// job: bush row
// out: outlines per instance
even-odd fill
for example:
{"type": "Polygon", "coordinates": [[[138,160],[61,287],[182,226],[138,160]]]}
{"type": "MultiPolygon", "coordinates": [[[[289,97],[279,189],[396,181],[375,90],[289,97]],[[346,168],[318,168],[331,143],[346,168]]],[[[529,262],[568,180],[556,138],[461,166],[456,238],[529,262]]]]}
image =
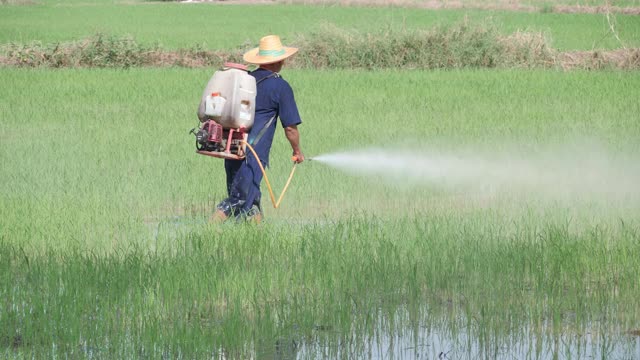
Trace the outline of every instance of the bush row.
{"type": "MultiPolygon", "coordinates": [[[[426,31],[387,30],[366,34],[329,27],[317,32],[291,39],[291,44],[301,49],[298,54],[289,61],[288,67],[296,68],[343,69],[369,69],[392,68],[427,69],[490,68],[520,67],[527,68],[565,68],[600,69],[611,68],[640,69],[640,49],[624,49],[613,51],[559,52],[548,46],[549,42],[542,33],[519,32],[506,36],[501,35],[494,26],[472,25],[465,22],[450,27],[439,27],[426,31]]],[[[35,43],[27,44],[10,44],[3,46],[0,52],[0,64],[7,66],[34,67],[99,67],[122,68],[148,66],[209,67],[220,66],[224,61],[242,62],[242,54],[252,46],[245,44],[234,49],[213,51],[198,47],[176,50],[163,49],[156,45],[143,45],[130,38],[98,34],[84,40],[76,42],[48,44],[35,43]]]]}

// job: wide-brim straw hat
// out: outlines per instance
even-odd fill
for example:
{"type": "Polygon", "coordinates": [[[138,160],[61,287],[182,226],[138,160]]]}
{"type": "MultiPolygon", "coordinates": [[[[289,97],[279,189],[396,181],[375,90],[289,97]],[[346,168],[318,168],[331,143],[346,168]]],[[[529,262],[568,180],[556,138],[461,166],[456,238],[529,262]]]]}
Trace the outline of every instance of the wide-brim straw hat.
{"type": "Polygon", "coordinates": [[[278,62],[291,56],[297,52],[299,48],[287,47],[283,46],[278,35],[269,35],[264,37],[260,40],[259,47],[246,52],[243,56],[244,61],[248,63],[260,65],[263,64],[270,64],[278,62]]]}

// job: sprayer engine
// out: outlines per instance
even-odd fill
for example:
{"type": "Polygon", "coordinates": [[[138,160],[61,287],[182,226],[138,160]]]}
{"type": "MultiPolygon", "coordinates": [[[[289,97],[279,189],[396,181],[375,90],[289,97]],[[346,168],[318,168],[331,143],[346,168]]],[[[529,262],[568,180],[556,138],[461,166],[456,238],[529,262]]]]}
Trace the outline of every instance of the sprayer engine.
{"type": "Polygon", "coordinates": [[[215,121],[209,120],[204,123],[197,133],[195,133],[196,139],[196,149],[199,151],[218,151],[223,148],[222,143],[223,130],[222,126],[216,123],[215,121]]]}
{"type": "Polygon", "coordinates": [[[193,128],[192,132],[196,138],[196,147],[197,153],[219,158],[240,160],[245,158],[246,152],[246,147],[245,143],[248,137],[247,131],[243,128],[237,129],[224,129],[223,126],[211,119],[204,122],[201,127],[197,132],[193,128]]]}

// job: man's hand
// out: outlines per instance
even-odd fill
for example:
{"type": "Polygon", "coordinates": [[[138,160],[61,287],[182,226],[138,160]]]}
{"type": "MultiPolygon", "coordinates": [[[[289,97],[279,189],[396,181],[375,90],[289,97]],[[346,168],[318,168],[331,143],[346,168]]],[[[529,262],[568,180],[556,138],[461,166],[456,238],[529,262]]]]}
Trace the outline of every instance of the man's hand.
{"type": "Polygon", "coordinates": [[[292,160],[296,163],[298,164],[303,162],[305,159],[304,154],[301,152],[296,152],[294,151],[293,153],[292,160]]]}

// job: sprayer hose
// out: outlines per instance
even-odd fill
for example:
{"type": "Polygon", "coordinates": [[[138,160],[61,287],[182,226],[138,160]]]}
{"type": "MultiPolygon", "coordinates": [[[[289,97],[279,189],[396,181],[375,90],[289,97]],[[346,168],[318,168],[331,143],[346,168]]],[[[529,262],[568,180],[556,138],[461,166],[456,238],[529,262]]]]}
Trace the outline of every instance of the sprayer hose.
{"type": "Polygon", "coordinates": [[[279,206],[283,198],[286,191],[290,184],[296,169],[297,163],[294,163],[293,167],[291,171],[288,179],[281,193],[277,202],[276,202],[274,194],[265,170],[257,154],[251,145],[245,141],[241,141],[246,145],[256,158],[257,162],[265,180],[273,206],[276,210],[279,206]]]}

